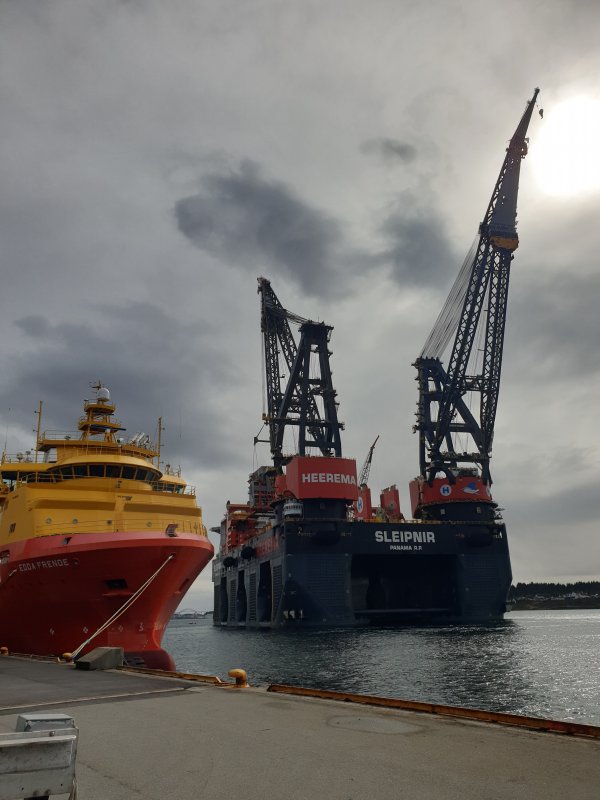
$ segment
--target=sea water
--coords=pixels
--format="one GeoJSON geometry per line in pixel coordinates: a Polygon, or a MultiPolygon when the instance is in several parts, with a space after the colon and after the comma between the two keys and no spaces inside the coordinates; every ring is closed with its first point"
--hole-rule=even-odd
{"type": "Polygon", "coordinates": [[[244,667],[252,685],[280,683],[439,703],[600,725],[600,610],[511,611],[503,622],[485,625],[468,625],[292,631],[244,630],[214,627],[211,618],[174,621],[169,625],[162,644],[175,658],[178,670],[226,677],[230,668],[244,667]]]}

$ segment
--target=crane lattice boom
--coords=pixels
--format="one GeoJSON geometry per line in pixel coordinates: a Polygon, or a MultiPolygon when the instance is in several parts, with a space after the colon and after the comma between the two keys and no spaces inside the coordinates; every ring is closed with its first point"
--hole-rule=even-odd
{"type": "Polygon", "coordinates": [[[367,456],[359,474],[358,485],[360,487],[367,486],[375,447],[379,438],[379,434],[374,441],[369,449],[367,456]]]}
{"type": "Polygon", "coordinates": [[[275,466],[282,466],[290,459],[283,452],[285,430],[287,426],[298,426],[297,454],[304,455],[309,448],[319,449],[323,455],[341,456],[340,431],[344,426],[338,421],[336,395],[332,382],[328,345],[332,328],[324,323],[312,321],[284,309],[267,279],[260,277],[258,290],[261,295],[261,328],[264,343],[267,401],[266,421],[269,427],[269,440],[275,466]],[[300,325],[301,338],[297,346],[289,324],[290,320],[300,325]],[[282,358],[287,370],[287,383],[282,387],[285,377],[281,370],[282,358]]]}
{"type": "Polygon", "coordinates": [[[538,93],[536,88],[509,144],[504,161],[476,240],[464,262],[446,303],[415,365],[418,371],[419,397],[416,428],[420,434],[420,474],[431,482],[440,471],[452,482],[460,464],[478,464],[484,483],[491,483],[489,468],[499,391],[511,260],[519,242],[516,227],[517,198],[521,162],[528,150],[527,131],[538,93]],[[465,399],[470,392],[480,395],[478,420],[465,399]],[[460,435],[469,437],[475,448],[461,451],[456,444],[460,435]],[[454,340],[447,368],[442,365],[441,356],[454,334],[454,340]],[[474,366],[476,350],[481,350],[481,367],[474,366]],[[481,348],[473,349],[478,332],[482,338],[481,348]]]}

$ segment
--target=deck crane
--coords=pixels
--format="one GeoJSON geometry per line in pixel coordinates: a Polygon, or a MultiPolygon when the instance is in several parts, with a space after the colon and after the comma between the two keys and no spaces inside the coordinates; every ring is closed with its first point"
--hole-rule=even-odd
{"type": "Polygon", "coordinates": [[[342,456],[340,432],[344,425],[338,421],[336,395],[332,382],[328,348],[332,327],[325,324],[304,318],[284,308],[266,278],[260,277],[258,281],[258,291],[261,295],[261,329],[263,336],[265,359],[267,410],[263,420],[269,425],[269,439],[274,465],[279,468],[289,462],[290,456],[283,453],[286,426],[298,426],[297,454],[303,456],[311,449],[317,449],[325,456],[342,456]],[[290,327],[290,321],[298,324],[301,336],[297,346],[290,327]],[[281,370],[284,363],[288,373],[287,384],[282,388],[285,377],[281,370]]]}
{"type": "Polygon", "coordinates": [[[367,486],[374,452],[377,442],[380,437],[378,435],[370,447],[367,456],[359,474],[358,481],[358,486],[360,487],[367,486]]]}
{"type": "MultiPolygon", "coordinates": [[[[479,499],[475,495],[490,497],[491,478],[489,464],[491,455],[500,381],[511,260],[519,243],[516,227],[517,201],[521,162],[528,152],[527,131],[539,91],[535,90],[507,147],[503,163],[478,234],[432,331],[415,363],[418,373],[419,394],[416,429],[419,434],[420,483],[432,489],[439,482],[438,503],[449,499],[459,475],[471,479],[459,491],[468,493],[460,499],[479,499]],[[454,335],[448,366],[444,367],[441,358],[454,335]],[[479,394],[479,413],[468,404],[479,394]],[[461,436],[468,444],[462,448],[457,444],[461,436]],[[482,343],[474,346],[479,335],[482,343]],[[481,352],[481,364],[476,362],[481,352]]],[[[414,513],[420,514],[424,501],[423,491],[418,499],[411,486],[414,513]]],[[[426,491],[427,498],[434,500],[431,491],[426,491]]]]}
{"type": "Polygon", "coordinates": [[[368,481],[374,452],[377,442],[380,437],[378,435],[370,447],[365,460],[357,478],[358,488],[358,496],[353,508],[353,518],[357,520],[371,520],[373,511],[371,491],[368,485],[368,481]]]}

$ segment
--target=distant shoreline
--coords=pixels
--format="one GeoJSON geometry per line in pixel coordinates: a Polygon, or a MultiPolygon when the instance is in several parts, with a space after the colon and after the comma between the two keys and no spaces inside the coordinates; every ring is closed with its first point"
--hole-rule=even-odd
{"type": "Polygon", "coordinates": [[[519,599],[510,603],[509,611],[540,610],[600,609],[600,597],[578,598],[559,598],[519,599]]]}

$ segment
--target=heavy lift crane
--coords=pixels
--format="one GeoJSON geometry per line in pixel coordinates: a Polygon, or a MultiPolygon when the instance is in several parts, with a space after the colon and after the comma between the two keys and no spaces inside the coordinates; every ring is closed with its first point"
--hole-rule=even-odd
{"type": "MultiPolygon", "coordinates": [[[[516,227],[517,201],[521,162],[528,152],[527,131],[539,91],[537,87],[511,139],[483,221],[446,302],[416,362],[419,393],[416,429],[419,433],[420,478],[411,485],[411,499],[415,516],[438,516],[434,508],[455,500],[491,502],[490,462],[500,381],[511,260],[519,243],[516,227]],[[454,333],[454,340],[447,368],[443,366],[441,358],[454,333]],[[479,394],[478,418],[465,398],[471,399],[479,394]],[[460,450],[456,443],[462,434],[472,448],[460,450]],[[479,352],[483,355],[479,367],[475,361],[479,352]],[[478,334],[482,342],[474,347],[478,334]]],[[[462,503],[461,514],[466,512],[462,503]]]]}
{"type": "Polygon", "coordinates": [[[287,463],[291,456],[283,453],[286,426],[296,426],[298,430],[297,454],[304,456],[308,450],[316,448],[325,456],[342,457],[340,432],[344,425],[338,421],[336,395],[332,382],[328,348],[332,327],[322,322],[311,321],[285,309],[280,302],[267,279],[261,276],[258,280],[258,291],[261,295],[261,328],[264,344],[266,381],[267,413],[263,417],[269,428],[269,439],[274,465],[279,468],[287,463]],[[297,347],[288,321],[298,323],[301,336],[297,347]],[[285,378],[281,370],[281,356],[288,371],[287,384],[283,390],[282,383],[285,378]]]}
{"type": "Polygon", "coordinates": [[[341,433],[344,426],[338,419],[336,393],[333,387],[328,346],[333,328],[323,322],[312,321],[285,309],[277,297],[268,279],[261,276],[258,280],[258,291],[261,296],[261,328],[264,344],[267,409],[262,418],[268,427],[273,466],[262,466],[250,475],[250,504],[255,509],[267,512],[278,498],[292,497],[305,504],[287,504],[285,513],[309,513],[316,500],[333,500],[320,510],[322,516],[338,515],[345,518],[347,505],[357,498],[356,465],[354,460],[342,458],[341,433]],[[290,452],[284,452],[286,431],[290,428],[296,429],[297,439],[290,452]],[[289,322],[299,325],[300,339],[297,345],[289,322]]]}

